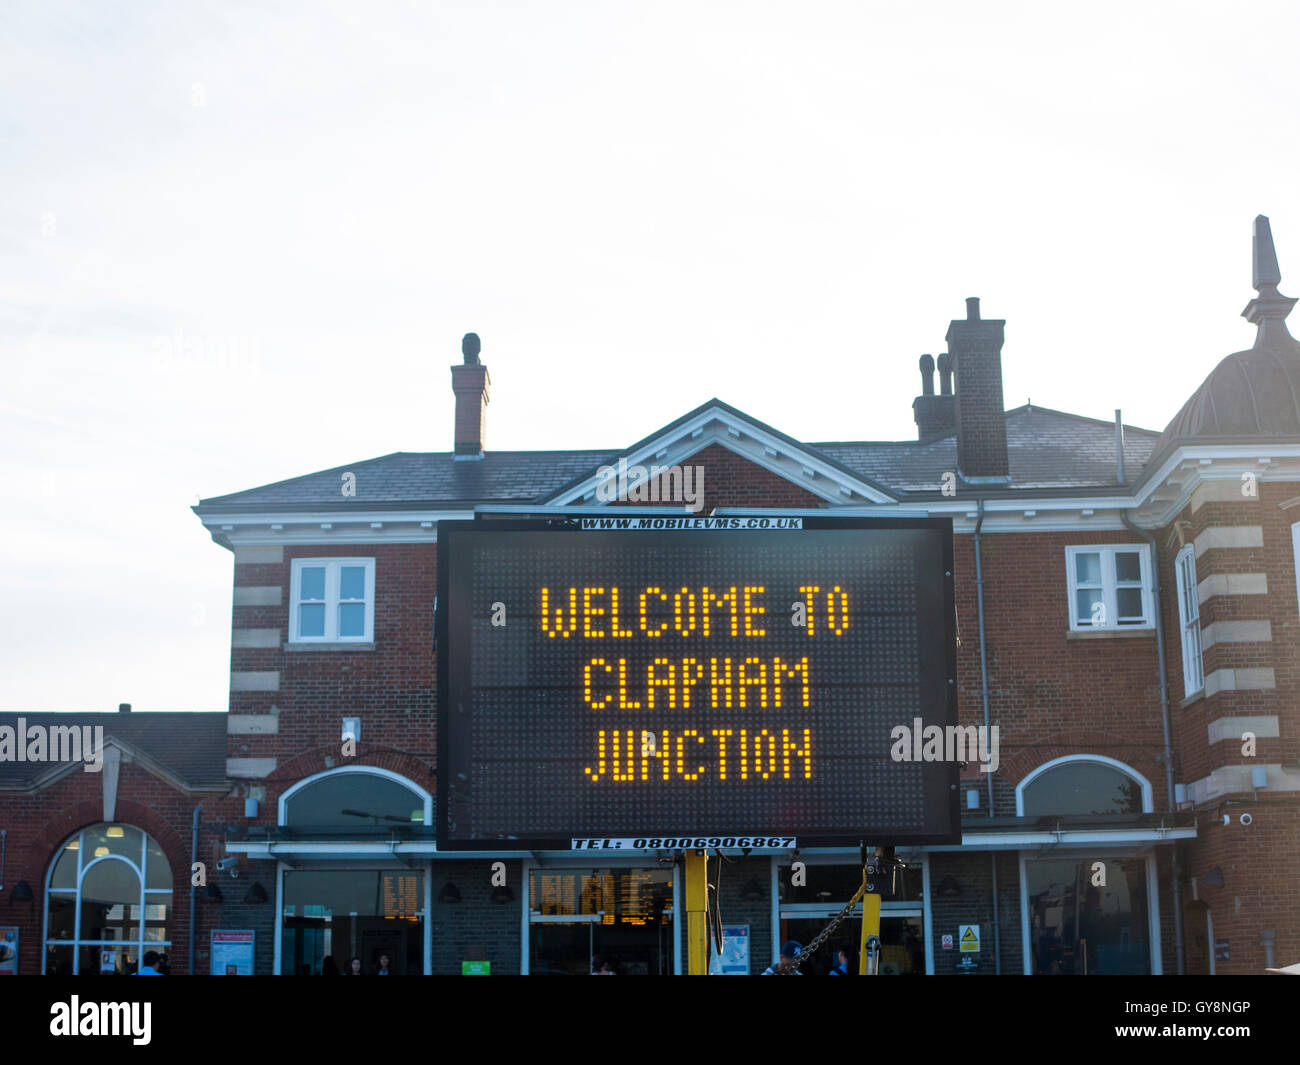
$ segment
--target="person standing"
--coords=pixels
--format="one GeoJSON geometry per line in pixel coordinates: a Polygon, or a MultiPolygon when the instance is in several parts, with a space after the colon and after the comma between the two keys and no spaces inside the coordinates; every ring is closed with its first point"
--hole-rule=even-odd
{"type": "Polygon", "coordinates": [[[762,975],[802,975],[796,965],[798,959],[802,953],[802,946],[796,941],[791,940],[783,944],[779,961],[766,969],[762,975]]]}
{"type": "Polygon", "coordinates": [[[388,954],[380,954],[378,961],[377,975],[391,975],[390,966],[390,960],[388,954]]]}
{"type": "Polygon", "coordinates": [[[143,954],[142,963],[134,975],[162,975],[157,968],[160,958],[157,952],[150,950],[143,954]]]}

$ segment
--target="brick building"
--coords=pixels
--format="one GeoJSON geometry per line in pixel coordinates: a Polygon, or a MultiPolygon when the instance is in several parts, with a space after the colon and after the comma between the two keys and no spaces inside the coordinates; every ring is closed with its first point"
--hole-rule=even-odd
{"type": "MultiPolygon", "coordinates": [[[[592,513],[645,502],[599,498],[600,466],[688,465],[705,470],[702,513],[892,515],[903,511],[952,518],[955,536],[960,722],[1000,728],[997,772],[962,771],[962,843],[907,851],[902,889],[882,910],[883,970],[894,973],[1253,973],[1300,960],[1300,716],[1300,348],[1291,336],[1267,219],[1255,225],[1253,298],[1242,313],[1258,330],[1253,348],[1227,356],[1161,432],[1025,405],[1004,411],[1001,366],[1004,322],[983,317],[977,299],[947,328],[945,354],[922,356],[915,442],[800,442],[715,398],[618,451],[498,452],[485,447],[490,380],[472,333],[452,374],[456,428],[451,452],[398,453],[202,502],[194,510],[215,541],[234,555],[230,705],[223,715],[121,715],[111,733],[124,753],[113,806],[104,780],[78,772],[0,778],[0,810],[8,827],[6,886],[27,884],[8,920],[21,928],[20,972],[54,971],[76,956],[93,972],[102,943],[55,913],[71,896],[58,855],[103,846],[115,826],[166,855],[174,904],[159,935],[137,927],[136,950],[166,941],[174,971],[207,971],[212,931],[254,931],[254,970],[290,974],[387,955],[395,972],[452,973],[486,961],[492,973],[587,972],[593,954],[615,954],[629,973],[681,971],[681,880],[652,854],[615,859],[572,853],[440,854],[434,846],[437,521],[481,516],[592,513]],[[203,861],[219,899],[203,889],[192,912],[184,870],[203,861]],[[165,737],[193,728],[196,741],[183,767],[165,737]],[[977,925],[979,951],[962,953],[949,938],[977,925]],[[226,726],[220,759],[207,738],[212,717],[226,726]],[[128,731],[151,716],[160,720],[147,739],[128,731]],[[238,858],[235,869],[214,870],[217,857],[238,858]]],[[[725,867],[720,899],[725,922],[749,926],[751,971],[760,972],[786,938],[807,941],[857,886],[856,852],[802,850],[808,882],[792,883],[790,852],[753,853],[725,867]]],[[[94,894],[75,865],[76,906],[123,904],[94,894]]]]}

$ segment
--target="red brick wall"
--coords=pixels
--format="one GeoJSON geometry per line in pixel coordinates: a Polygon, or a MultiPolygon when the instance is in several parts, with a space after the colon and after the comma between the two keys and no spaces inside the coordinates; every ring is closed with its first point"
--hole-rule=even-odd
{"type": "MultiPolygon", "coordinates": [[[[1272,639],[1269,643],[1217,643],[1203,652],[1204,670],[1269,667],[1274,670],[1276,689],[1220,692],[1181,706],[1185,693],[1174,561],[1181,545],[1173,524],[1156,534],[1160,549],[1177,780],[1190,784],[1222,766],[1277,763],[1294,768],[1300,761],[1300,627],[1291,528],[1300,518],[1300,510],[1279,505],[1300,495],[1300,484],[1261,482],[1257,497],[1184,508],[1176,518],[1188,543],[1210,527],[1260,526],[1263,533],[1263,547],[1217,548],[1204,552],[1196,562],[1198,582],[1214,574],[1261,573],[1267,576],[1268,594],[1214,596],[1201,605],[1201,626],[1223,621],[1269,620],[1272,639]],[[1241,740],[1234,738],[1209,745],[1208,725],[1220,717],[1274,713],[1279,719],[1280,738],[1258,738],[1255,758],[1243,757],[1241,740]]],[[[1260,973],[1266,961],[1260,932],[1275,931],[1275,965],[1288,965],[1300,957],[1300,897],[1294,886],[1300,879],[1300,796],[1268,790],[1221,796],[1197,809],[1197,838],[1182,848],[1184,878],[1196,878],[1200,903],[1188,912],[1186,933],[1193,962],[1209,964],[1201,955],[1212,949],[1205,932],[1205,910],[1212,916],[1214,940],[1228,940],[1229,959],[1215,959],[1216,973],[1260,973]],[[1203,883],[1206,872],[1218,867],[1226,885],[1216,889],[1203,883]],[[1241,814],[1250,814],[1252,824],[1242,825],[1241,814]]],[[[1191,902],[1190,881],[1183,891],[1191,902]]]]}
{"type": "Polygon", "coordinates": [[[1297,603],[1291,524],[1300,520],[1300,509],[1282,509],[1279,504],[1296,497],[1300,484],[1261,482],[1258,497],[1237,502],[1208,502],[1193,511],[1189,504],[1177,517],[1187,544],[1211,527],[1261,526],[1263,533],[1263,547],[1214,548],[1196,559],[1198,583],[1215,574],[1264,573],[1267,578],[1267,595],[1215,595],[1200,606],[1202,627],[1218,621],[1269,620],[1271,643],[1216,643],[1203,651],[1204,674],[1220,669],[1273,668],[1275,689],[1218,692],[1181,707],[1185,699],[1181,634],[1174,566],[1180,543],[1173,523],[1158,535],[1168,648],[1170,690],[1182,781],[1193,781],[1224,765],[1244,764],[1240,744],[1227,740],[1209,746],[1208,724],[1221,716],[1278,714],[1281,738],[1259,738],[1255,763],[1300,764],[1300,619],[1297,603]]]}
{"type": "MultiPolygon", "coordinates": [[[[1043,762],[1071,753],[1099,753],[1126,763],[1151,781],[1156,810],[1165,808],[1164,772],[1153,757],[1162,748],[1156,641],[1153,635],[1070,639],[1066,546],[1135,543],[1131,533],[1103,532],[984,534],[982,542],[990,697],[990,724],[999,726],[1003,762],[997,777],[1012,787],[1043,762]]],[[[959,715],[962,724],[983,724],[973,536],[955,537],[955,580],[960,645],[958,657],[959,715]]],[[[1006,793],[999,815],[1015,815],[1013,793],[1006,793]]]]}
{"type": "Polygon", "coordinates": [[[278,793],[304,776],[346,763],[388,765],[432,790],[435,753],[435,689],[436,657],[433,646],[433,616],[437,560],[435,544],[321,545],[286,547],[282,564],[235,564],[235,586],[280,586],[283,598],[280,607],[234,607],[235,627],[278,627],[287,642],[291,564],[294,558],[337,557],[374,557],[375,566],[374,650],[285,651],[281,648],[232,648],[231,670],[280,672],[278,692],[231,692],[232,714],[278,714],[278,733],[266,735],[230,735],[228,753],[231,758],[277,758],[277,769],[265,782],[268,791],[257,823],[274,824],[278,793]],[[355,758],[345,759],[340,745],[343,716],[361,717],[361,737],[355,758]]]}
{"type": "MultiPolygon", "coordinates": [[[[704,502],[698,513],[705,515],[720,507],[810,508],[827,506],[826,500],[771,472],[717,443],[712,443],[677,465],[702,467],[704,471],[704,502]]],[[[612,505],[646,506],[655,504],[624,499],[612,505]]],[[[665,492],[665,477],[657,478],[660,492],[665,492]]],[[[692,489],[698,482],[698,474],[693,474],[692,489]]],[[[670,505],[680,508],[684,504],[676,503],[670,505]]],[[[653,463],[643,463],[647,469],[653,463]]]]}

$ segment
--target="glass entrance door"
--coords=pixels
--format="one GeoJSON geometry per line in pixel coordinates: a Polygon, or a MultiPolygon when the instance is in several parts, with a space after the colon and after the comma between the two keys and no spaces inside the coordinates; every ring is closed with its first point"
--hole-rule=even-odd
{"type": "Polygon", "coordinates": [[[347,974],[352,957],[361,958],[363,975],[377,972],[381,955],[389,958],[389,973],[417,975],[423,972],[423,874],[408,870],[294,870],[284,872],[281,935],[281,973],[287,975],[347,974]]]}
{"type": "MultiPolygon", "coordinates": [[[[880,924],[881,954],[880,975],[924,975],[926,970],[924,950],[922,913],[919,909],[914,911],[882,911],[880,924]]],[[[849,971],[852,976],[857,972],[861,927],[860,910],[857,915],[844,921],[829,941],[801,966],[800,971],[806,975],[827,975],[838,962],[837,952],[842,948],[849,953],[849,971]]],[[[816,915],[783,913],[780,926],[780,942],[795,941],[806,947],[841,909],[837,909],[816,915]]]]}
{"type": "MultiPolygon", "coordinates": [[[[805,948],[843,908],[861,885],[863,872],[859,863],[808,861],[797,877],[794,868],[786,863],[777,867],[780,922],[777,946],[793,939],[805,948]]],[[[881,944],[880,975],[924,975],[926,971],[923,908],[923,857],[900,851],[907,864],[899,877],[896,893],[882,902],[880,933],[881,944]]],[[[856,975],[861,932],[861,908],[856,908],[818,952],[801,965],[800,972],[811,975],[825,975],[838,963],[837,952],[842,948],[849,952],[849,971],[856,975]]]]}

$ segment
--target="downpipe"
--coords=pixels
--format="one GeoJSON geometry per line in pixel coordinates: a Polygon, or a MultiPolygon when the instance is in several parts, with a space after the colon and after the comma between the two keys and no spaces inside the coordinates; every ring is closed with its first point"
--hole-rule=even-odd
{"type": "MultiPolygon", "coordinates": [[[[984,518],[984,498],[978,499],[978,514],[973,538],[976,574],[978,629],[978,635],[980,648],[981,686],[985,737],[991,737],[989,687],[985,635],[985,623],[981,545],[981,531],[984,518]]],[[[993,912],[993,937],[995,957],[995,975],[1001,975],[1000,922],[1000,903],[997,864],[997,851],[990,853],[993,912]]],[[[993,775],[990,771],[987,775],[988,813],[989,818],[995,817],[993,775]]]]}
{"type": "MultiPolygon", "coordinates": [[[[1163,740],[1163,758],[1166,782],[1167,804],[1171,814],[1176,811],[1175,790],[1175,773],[1173,761],[1171,721],[1160,575],[1159,560],[1155,536],[1132,523],[1127,510],[1120,510],[1120,516],[1125,527],[1147,543],[1150,549],[1152,572],[1152,589],[1156,631],[1163,740]]],[[[1181,882],[1181,870],[1176,843],[1171,848],[1171,870],[1174,928],[1177,974],[1185,975],[1185,952],[1181,882]]]]}
{"type": "Polygon", "coordinates": [[[202,808],[201,803],[193,811],[190,878],[191,883],[190,895],[188,939],[188,975],[195,975],[196,919],[197,890],[193,881],[193,869],[198,860],[199,831],[202,808]]]}

